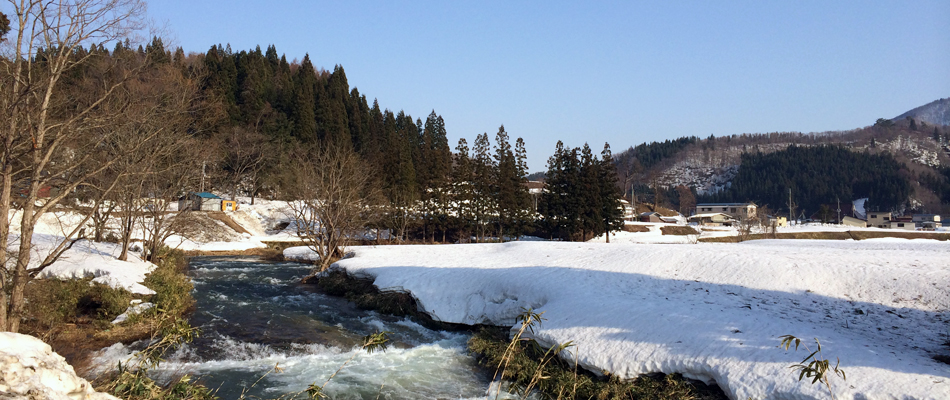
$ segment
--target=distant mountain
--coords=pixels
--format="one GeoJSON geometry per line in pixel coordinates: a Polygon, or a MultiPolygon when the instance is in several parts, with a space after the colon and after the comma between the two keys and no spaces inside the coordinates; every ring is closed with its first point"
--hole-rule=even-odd
{"type": "Polygon", "coordinates": [[[950,125],[950,98],[946,98],[937,100],[922,106],[915,108],[896,117],[892,120],[897,121],[903,120],[909,117],[924,122],[931,125],[950,125]]]}
{"type": "MultiPolygon", "coordinates": [[[[849,192],[839,191],[832,195],[817,195],[812,198],[795,199],[796,204],[809,205],[806,215],[816,212],[816,204],[830,204],[840,199],[843,203],[856,199],[847,197],[871,197],[870,204],[896,210],[944,214],[950,213],[950,99],[943,99],[912,111],[922,111],[916,118],[916,130],[904,116],[896,118],[893,125],[878,124],[850,130],[815,133],[784,132],[715,136],[702,139],[691,137],[642,144],[614,154],[619,180],[627,196],[635,195],[638,202],[655,202],[658,196],[660,204],[688,212],[679,199],[683,186],[692,190],[696,201],[730,202],[755,200],[760,198],[751,194],[765,191],[770,181],[777,186],[791,186],[822,185],[816,175],[799,183],[797,176],[788,176],[763,170],[744,171],[753,175],[749,180],[737,179],[745,157],[785,151],[790,147],[841,146],[857,153],[892,157],[901,165],[897,180],[911,182],[911,193],[901,190],[897,194],[907,199],[899,206],[894,206],[895,201],[887,201],[886,197],[894,193],[864,194],[866,188],[849,192]],[[942,110],[943,126],[918,116],[942,110]],[[731,189],[733,185],[744,182],[762,182],[755,187],[731,189]],[[724,198],[731,193],[740,197],[724,198]],[[738,189],[748,190],[739,196],[738,189]],[[663,190],[657,197],[657,189],[663,190]]],[[[798,168],[807,174],[827,174],[833,171],[829,168],[808,166],[798,168]]],[[[768,206],[776,210],[782,210],[784,203],[773,199],[768,206]]],[[[806,190],[795,190],[804,196],[806,190]]],[[[843,185],[855,182],[835,182],[843,185]]],[[[749,164],[746,168],[757,168],[749,164]]]]}

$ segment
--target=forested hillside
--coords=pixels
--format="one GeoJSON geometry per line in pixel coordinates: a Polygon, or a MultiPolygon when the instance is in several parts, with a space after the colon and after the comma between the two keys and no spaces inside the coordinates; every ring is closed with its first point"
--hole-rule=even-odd
{"type": "MultiPolygon", "coordinates": [[[[224,143],[220,165],[222,173],[233,175],[228,179],[215,181],[217,189],[253,196],[263,190],[273,190],[282,155],[302,146],[338,146],[356,151],[379,173],[390,197],[415,197],[429,187],[430,181],[448,174],[452,162],[443,119],[433,111],[424,122],[405,113],[382,108],[374,99],[372,103],[356,88],[350,88],[343,66],[336,65],[332,71],[316,69],[307,55],[300,62],[290,63],[271,45],[262,53],[259,47],[250,51],[233,52],[229,47],[218,45],[210,48],[206,54],[189,56],[187,62],[191,68],[202,70],[205,76],[203,87],[209,97],[220,101],[221,113],[219,123],[208,129],[208,136],[218,136],[217,143],[224,143]],[[251,149],[260,149],[254,155],[241,154],[251,149]],[[246,167],[248,161],[253,161],[254,166],[246,167]]],[[[182,56],[180,49],[173,58],[178,61],[182,56]]],[[[153,41],[153,46],[160,47],[161,41],[153,41]]]]}
{"type": "Polygon", "coordinates": [[[855,152],[838,145],[823,145],[807,147],[793,145],[783,150],[770,153],[743,153],[738,172],[728,189],[702,197],[699,201],[718,202],[752,201],[762,206],[767,206],[772,209],[787,209],[789,198],[797,208],[812,212],[818,210],[821,205],[833,204],[840,199],[848,203],[852,199],[869,198],[866,206],[870,210],[890,210],[899,208],[906,202],[911,190],[909,182],[900,174],[903,167],[888,153],[873,154],[866,152],[855,152]]]}
{"type": "MultiPolygon", "coordinates": [[[[880,162],[889,158],[899,164],[897,178],[907,183],[909,190],[894,181],[870,191],[857,188],[850,175],[841,175],[831,169],[814,171],[814,175],[808,181],[823,183],[827,188],[811,191],[796,199],[808,214],[815,212],[818,204],[828,204],[837,196],[843,203],[871,195],[870,203],[884,209],[906,212],[950,213],[950,176],[942,172],[950,165],[950,128],[911,118],[890,120],[883,117],[870,126],[853,130],[805,134],[796,132],[733,135],[700,139],[688,137],[662,142],[644,143],[617,154],[618,182],[624,188],[625,196],[634,201],[654,203],[680,210],[679,195],[694,192],[698,200],[747,201],[766,201],[772,208],[787,212],[788,187],[783,188],[785,200],[777,203],[769,193],[779,184],[751,178],[779,172],[775,170],[759,170],[776,160],[759,160],[766,155],[784,151],[792,145],[801,148],[835,146],[854,153],[885,157],[862,161],[848,157],[849,162],[880,162]]],[[[894,165],[881,163],[880,168],[891,172],[894,165]]],[[[789,183],[798,185],[799,178],[788,176],[789,183]]]]}

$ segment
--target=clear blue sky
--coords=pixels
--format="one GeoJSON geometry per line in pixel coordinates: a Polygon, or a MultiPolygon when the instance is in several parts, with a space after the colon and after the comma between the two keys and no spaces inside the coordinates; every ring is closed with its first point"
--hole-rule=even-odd
{"type": "Polygon", "coordinates": [[[230,44],[235,51],[273,44],[292,61],[308,52],[315,66],[331,70],[337,63],[345,68],[350,85],[385,107],[423,119],[433,109],[444,117],[453,149],[460,136],[470,140],[483,131],[493,135],[502,123],[511,136],[526,139],[531,171],[542,171],[558,139],[573,147],[588,142],[598,151],[608,141],[616,153],[638,143],[694,135],[699,136],[786,131],[814,132],[858,128],[950,95],[950,1],[818,1],[638,2],[591,2],[523,1],[485,2],[427,1],[258,1],[162,0],[149,3],[150,18],[169,25],[172,42],[190,52],[206,52],[213,43],[230,44]]]}

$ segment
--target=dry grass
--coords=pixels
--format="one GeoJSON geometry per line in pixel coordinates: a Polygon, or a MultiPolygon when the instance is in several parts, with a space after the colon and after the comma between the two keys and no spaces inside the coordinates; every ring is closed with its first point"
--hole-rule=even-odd
{"type": "Polygon", "coordinates": [[[626,232],[648,232],[650,231],[648,226],[642,225],[637,225],[625,224],[622,230],[626,232]]]}
{"type": "Polygon", "coordinates": [[[851,231],[852,236],[857,240],[876,238],[883,238],[888,237],[910,239],[931,239],[945,241],[950,240],[950,233],[913,231],[904,232],[884,231],[851,231]]]}
{"type": "MultiPolygon", "coordinates": [[[[926,232],[915,232],[873,231],[846,231],[844,232],[800,232],[778,233],[773,236],[764,234],[752,234],[745,240],[772,239],[796,239],[819,240],[845,240],[849,239],[860,240],[879,238],[927,239],[941,240],[942,241],[950,240],[950,234],[946,233],[926,232]]],[[[734,243],[738,242],[738,236],[726,236],[722,237],[712,237],[698,239],[702,242],[727,243],[734,243]]]]}
{"type": "Polygon", "coordinates": [[[661,231],[663,235],[681,235],[679,236],[695,235],[700,234],[693,227],[680,225],[673,225],[669,226],[662,226],[661,231]]]}
{"type": "Polygon", "coordinates": [[[257,248],[242,250],[203,251],[199,250],[184,251],[185,256],[191,257],[196,256],[258,256],[270,260],[283,260],[283,256],[282,249],[269,247],[267,248],[257,248]]]}
{"type": "Polygon", "coordinates": [[[508,342],[507,330],[484,328],[477,332],[468,342],[469,351],[475,354],[480,364],[487,369],[496,368],[505,364],[505,369],[498,371],[499,377],[513,383],[512,387],[524,389],[529,386],[538,390],[543,394],[540,398],[563,399],[604,399],[713,400],[727,399],[725,395],[717,386],[709,386],[697,381],[691,381],[677,374],[666,375],[660,374],[645,375],[627,381],[611,375],[598,376],[579,368],[571,361],[555,358],[545,357],[545,350],[532,340],[508,342]]]}

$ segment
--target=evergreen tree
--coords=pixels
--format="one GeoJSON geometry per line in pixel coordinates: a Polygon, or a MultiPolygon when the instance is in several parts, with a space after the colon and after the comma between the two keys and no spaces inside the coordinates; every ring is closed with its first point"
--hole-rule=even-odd
{"type": "Polygon", "coordinates": [[[316,141],[317,137],[317,128],[315,110],[315,105],[316,99],[315,95],[316,79],[315,71],[307,53],[294,75],[294,93],[292,109],[292,118],[294,130],[293,135],[298,141],[305,143],[311,143],[316,141]]]}
{"type": "Polygon", "coordinates": [[[601,192],[599,186],[601,174],[599,161],[594,157],[590,148],[586,142],[581,150],[579,181],[580,191],[576,194],[580,208],[580,219],[579,224],[581,241],[586,241],[595,234],[603,231],[600,227],[604,218],[601,215],[603,209],[601,192]]]}
{"type": "Polygon", "coordinates": [[[422,133],[420,153],[420,162],[418,178],[421,190],[420,194],[423,206],[424,220],[424,232],[434,241],[435,229],[439,229],[445,232],[447,220],[447,200],[449,174],[451,167],[451,151],[448,146],[444,123],[443,119],[439,116],[433,110],[427,118],[422,133]]]}
{"type": "Polygon", "coordinates": [[[530,194],[527,188],[527,177],[528,173],[527,160],[527,155],[524,140],[520,137],[516,140],[515,151],[515,158],[519,189],[517,192],[515,207],[513,212],[512,231],[514,235],[519,237],[529,232],[536,211],[530,194]]]}
{"type": "Polygon", "coordinates": [[[617,186],[616,165],[611,153],[609,144],[606,142],[604,148],[601,153],[600,168],[599,170],[600,174],[598,185],[600,189],[601,205],[602,227],[607,243],[609,243],[611,231],[621,230],[624,226],[623,213],[623,207],[620,201],[622,194],[617,186]]]}
{"type": "Polygon", "coordinates": [[[475,219],[474,203],[475,191],[473,183],[474,177],[474,170],[473,163],[470,157],[467,142],[464,138],[460,138],[456,147],[454,167],[451,173],[451,182],[452,204],[454,204],[454,228],[458,230],[460,239],[467,238],[463,241],[468,241],[470,237],[474,226],[473,222],[475,219]]]}
{"type": "Polygon", "coordinates": [[[172,61],[171,56],[165,49],[161,38],[154,36],[151,42],[146,46],[145,51],[146,54],[151,63],[158,65],[168,64],[172,61]]]}
{"type": "Polygon", "coordinates": [[[486,235],[486,231],[493,217],[492,212],[495,208],[493,191],[495,187],[493,182],[495,166],[490,151],[490,142],[487,133],[478,135],[474,144],[473,167],[474,174],[473,179],[474,197],[472,200],[478,241],[482,241],[486,235]]]}
{"type": "Polygon", "coordinates": [[[538,212],[541,218],[540,225],[551,237],[569,240],[574,239],[580,230],[580,220],[581,202],[580,195],[580,166],[577,149],[565,148],[562,142],[558,141],[555,152],[549,159],[545,190],[538,204],[538,212]]]}
{"type": "Polygon", "coordinates": [[[347,110],[347,102],[349,98],[349,88],[345,73],[342,66],[336,65],[326,82],[325,86],[321,86],[318,96],[318,106],[317,115],[319,136],[325,143],[348,148],[353,147],[347,110]]]}
{"type": "Polygon", "coordinates": [[[364,121],[365,117],[368,113],[368,108],[365,96],[361,96],[357,88],[353,88],[350,93],[346,103],[347,118],[349,125],[349,133],[353,148],[356,152],[362,154],[365,143],[365,125],[364,121]]]}
{"type": "Polygon", "coordinates": [[[496,135],[494,161],[495,168],[493,181],[494,187],[492,191],[494,198],[493,204],[495,208],[493,214],[497,216],[496,222],[498,229],[498,234],[502,241],[505,235],[515,224],[518,213],[518,208],[521,206],[519,196],[524,187],[521,182],[521,177],[518,173],[518,166],[509,141],[509,137],[502,124],[496,135]]]}

